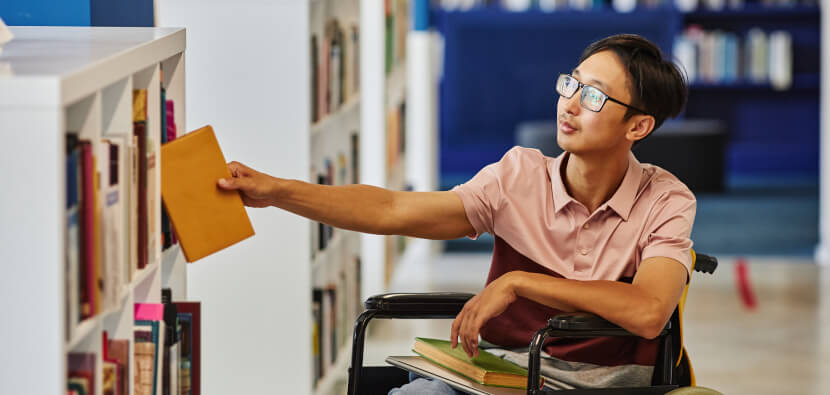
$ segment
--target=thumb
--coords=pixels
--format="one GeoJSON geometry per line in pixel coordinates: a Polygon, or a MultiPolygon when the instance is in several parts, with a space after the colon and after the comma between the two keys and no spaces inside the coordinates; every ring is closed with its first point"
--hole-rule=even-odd
{"type": "Polygon", "coordinates": [[[220,188],[228,190],[236,190],[241,188],[242,186],[238,178],[223,178],[219,179],[217,183],[220,188]]]}

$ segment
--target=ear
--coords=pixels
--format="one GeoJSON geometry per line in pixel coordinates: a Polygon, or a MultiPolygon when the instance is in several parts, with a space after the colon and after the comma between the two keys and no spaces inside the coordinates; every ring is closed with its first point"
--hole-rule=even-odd
{"type": "Polygon", "coordinates": [[[626,133],[626,138],[633,142],[640,140],[648,136],[653,130],[655,123],[654,117],[650,115],[635,115],[628,122],[629,127],[626,133]]]}

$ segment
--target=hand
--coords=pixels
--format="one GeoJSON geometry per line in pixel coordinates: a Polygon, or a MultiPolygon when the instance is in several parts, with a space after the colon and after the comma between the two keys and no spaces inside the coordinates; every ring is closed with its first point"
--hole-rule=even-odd
{"type": "Polygon", "coordinates": [[[469,357],[478,356],[478,339],[480,329],[486,322],[504,312],[509,305],[515,301],[516,297],[514,281],[519,272],[508,272],[492,282],[480,293],[468,301],[452,323],[451,340],[452,349],[459,343],[458,338],[460,337],[460,343],[469,357]]]}
{"type": "Polygon", "coordinates": [[[271,206],[273,203],[276,179],[266,174],[258,172],[236,161],[228,163],[232,178],[218,179],[217,184],[221,189],[228,190],[238,190],[246,206],[259,208],[264,207],[271,206]]]}

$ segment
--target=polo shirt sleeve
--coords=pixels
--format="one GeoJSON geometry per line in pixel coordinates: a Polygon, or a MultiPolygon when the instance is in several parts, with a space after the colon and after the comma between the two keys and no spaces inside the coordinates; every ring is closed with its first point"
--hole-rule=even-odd
{"type": "Polygon", "coordinates": [[[466,236],[474,240],[484,233],[494,234],[495,220],[498,210],[501,206],[505,196],[505,178],[516,171],[519,164],[519,158],[522,153],[520,147],[514,147],[505,154],[500,161],[486,166],[467,182],[457,186],[452,189],[461,199],[468,219],[474,229],[474,233],[466,236]]]}
{"type": "Polygon", "coordinates": [[[642,245],[641,261],[654,257],[667,257],[678,261],[686,267],[687,273],[691,273],[692,262],[690,250],[693,244],[690,236],[696,212],[696,200],[693,194],[684,185],[680,184],[665,193],[655,207],[650,219],[646,224],[642,245]]]}

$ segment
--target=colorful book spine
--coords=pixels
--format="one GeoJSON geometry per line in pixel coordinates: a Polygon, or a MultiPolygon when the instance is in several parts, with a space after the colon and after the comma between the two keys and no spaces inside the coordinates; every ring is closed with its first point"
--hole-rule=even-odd
{"type": "Polygon", "coordinates": [[[148,142],[146,126],[147,114],[146,110],[147,106],[147,94],[146,90],[133,90],[133,132],[136,137],[138,168],[138,186],[137,207],[138,229],[136,229],[138,241],[137,245],[138,263],[137,261],[138,269],[142,269],[148,264],[148,200],[147,191],[148,179],[147,146],[148,142]]]}
{"type": "Polygon", "coordinates": [[[66,172],[66,259],[65,275],[66,299],[66,338],[71,339],[75,327],[81,319],[81,295],[83,290],[79,289],[81,270],[81,253],[82,249],[81,238],[81,222],[79,205],[81,204],[80,159],[80,151],[76,134],[67,134],[66,172]]]}
{"type": "Polygon", "coordinates": [[[97,310],[95,297],[97,285],[97,279],[95,271],[95,208],[94,193],[95,187],[93,178],[95,173],[93,159],[92,146],[88,141],[80,142],[81,152],[82,187],[81,218],[82,260],[83,272],[83,291],[81,295],[81,312],[83,319],[93,316],[97,310]]]}

